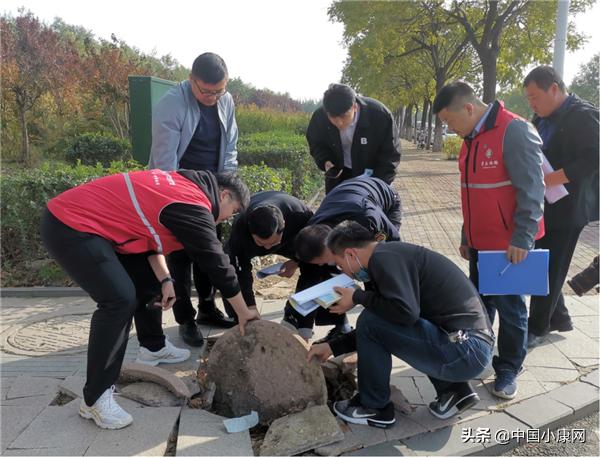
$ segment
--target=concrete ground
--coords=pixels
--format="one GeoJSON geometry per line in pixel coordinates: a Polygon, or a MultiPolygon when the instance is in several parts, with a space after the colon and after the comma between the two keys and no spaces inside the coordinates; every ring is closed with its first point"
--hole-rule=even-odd
{"type": "MultiPolygon", "coordinates": [[[[11,291],[4,290],[0,312],[1,454],[7,455],[227,455],[252,453],[247,436],[227,435],[219,419],[185,407],[144,407],[128,399],[118,400],[134,417],[134,425],[120,431],[101,430],[77,416],[77,400],[61,406],[54,401],[60,384],[64,378],[79,379],[85,375],[87,334],[94,303],[87,297],[73,295],[73,291],[34,297],[10,296],[11,291]],[[169,437],[174,444],[173,430],[179,430],[177,445],[168,447],[169,437]],[[191,430],[189,423],[203,425],[191,430]]],[[[397,425],[387,431],[352,425],[346,432],[346,437],[332,453],[353,453],[361,455],[496,455],[506,453],[516,445],[537,445],[536,453],[550,455],[555,443],[581,440],[582,428],[587,441],[597,439],[597,422],[575,422],[598,411],[598,358],[599,352],[598,295],[578,297],[569,294],[566,298],[575,328],[572,332],[552,334],[544,344],[528,353],[524,372],[519,379],[519,393],[513,401],[502,401],[490,395],[493,375],[490,369],[474,382],[482,400],[474,408],[451,420],[441,421],[430,415],[425,406],[434,399],[434,392],[426,377],[397,359],[393,362],[392,383],[401,389],[414,408],[412,414],[398,417],[397,425]]],[[[466,271],[466,262],[459,258],[457,251],[461,223],[457,163],[442,160],[438,155],[405,148],[395,185],[401,196],[404,207],[404,219],[401,231],[404,241],[424,245],[449,257],[466,271]]],[[[598,225],[585,229],[576,251],[570,274],[585,268],[598,252],[598,225]]],[[[190,361],[166,367],[194,389],[194,376],[202,350],[195,349],[190,361]]],[[[259,304],[262,317],[277,322],[281,320],[284,300],[261,300],[259,304]]],[[[164,314],[164,331],[175,345],[182,345],[171,312],[164,314]]],[[[128,344],[126,360],[134,361],[138,348],[134,332],[128,344]]],[[[207,339],[219,336],[218,330],[205,327],[202,331],[207,339]]],[[[574,446],[574,455],[586,455],[591,446],[574,446]]],[[[354,323],[360,310],[355,308],[349,315],[354,323]]],[[[315,337],[323,336],[327,329],[319,328],[315,337]]],[[[514,455],[526,455],[515,449],[514,455]]]]}

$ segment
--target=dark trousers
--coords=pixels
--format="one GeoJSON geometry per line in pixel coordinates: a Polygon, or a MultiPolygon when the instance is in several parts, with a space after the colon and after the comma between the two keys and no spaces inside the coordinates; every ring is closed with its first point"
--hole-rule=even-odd
{"type": "MultiPolygon", "coordinates": [[[[497,313],[499,318],[499,327],[497,339],[498,351],[498,356],[494,356],[492,364],[496,373],[503,370],[510,371],[517,375],[523,363],[527,353],[527,310],[524,297],[520,295],[501,295],[493,296],[487,295],[481,297],[492,325],[497,313]]],[[[470,248],[470,259],[469,267],[471,280],[478,289],[478,270],[477,266],[478,252],[470,248]]]]}
{"type": "Polygon", "coordinates": [[[332,189],[342,182],[348,179],[352,178],[352,169],[344,167],[340,176],[336,178],[325,176],[325,194],[329,193],[332,189]]]}
{"type": "Polygon", "coordinates": [[[461,385],[481,374],[490,361],[493,351],[492,344],[475,337],[470,337],[462,343],[451,342],[447,332],[431,322],[421,318],[414,325],[400,325],[389,321],[365,308],[358,318],[356,332],[358,360],[358,386],[361,403],[364,407],[381,409],[389,402],[390,392],[390,378],[393,354],[414,368],[428,375],[438,395],[450,389],[459,390],[461,385]]]}
{"type": "Polygon", "coordinates": [[[536,242],[536,249],[549,249],[549,296],[532,296],[530,301],[529,322],[529,331],[533,334],[540,336],[547,334],[552,326],[570,323],[571,319],[565,304],[562,290],[577,242],[583,227],[575,227],[562,230],[546,230],[545,236],[536,242]]]}
{"type": "MultiPolygon", "coordinates": [[[[196,315],[196,311],[192,303],[191,296],[192,277],[198,296],[198,307],[201,312],[208,313],[214,311],[215,305],[214,301],[216,290],[212,284],[209,277],[200,267],[198,263],[194,262],[184,250],[173,252],[167,256],[167,262],[169,270],[174,281],[174,286],[177,299],[173,307],[174,316],[178,324],[183,324],[194,320],[196,315]]],[[[232,309],[230,306],[225,308],[231,317],[232,309]]],[[[219,240],[221,236],[220,224],[217,229],[219,240]]]]}
{"type": "Polygon", "coordinates": [[[198,294],[199,304],[199,309],[206,312],[212,311],[214,302],[215,290],[207,275],[199,269],[198,265],[192,260],[184,250],[173,252],[167,256],[167,262],[169,270],[174,281],[174,286],[177,299],[173,307],[174,316],[179,325],[195,320],[196,311],[192,303],[191,293],[192,279],[198,294]]]}
{"type": "Polygon", "coordinates": [[[110,242],[102,237],[73,230],[54,217],[49,211],[45,210],[42,220],[41,233],[43,242],[51,255],[76,283],[86,291],[97,304],[97,308],[92,317],[88,344],[87,365],[87,379],[83,391],[86,404],[90,406],[94,404],[101,394],[118,379],[124,357],[132,321],[134,320],[140,345],[152,351],[156,351],[164,347],[164,335],[162,329],[162,311],[157,308],[147,310],[145,304],[161,291],[161,287],[152,270],[145,255],[132,255],[118,256],[110,242]]]}
{"type": "MultiPolygon", "coordinates": [[[[316,310],[305,316],[303,316],[294,309],[288,301],[285,306],[284,311],[284,319],[292,324],[297,328],[308,328],[312,329],[314,325],[343,325],[346,319],[346,314],[337,314],[331,313],[326,309],[319,306],[316,310]]],[[[331,273],[340,273],[336,268],[328,265],[317,265],[300,262],[300,275],[297,283],[295,292],[299,292],[331,278],[331,273]]]]}

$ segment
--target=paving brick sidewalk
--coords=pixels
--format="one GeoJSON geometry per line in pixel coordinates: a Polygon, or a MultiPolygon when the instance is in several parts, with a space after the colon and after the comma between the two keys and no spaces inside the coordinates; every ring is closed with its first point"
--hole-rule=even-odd
{"type": "MultiPolygon", "coordinates": [[[[187,434],[178,441],[177,455],[194,454],[209,455],[248,453],[248,439],[227,435],[214,417],[194,419],[194,410],[173,408],[148,408],[125,399],[123,403],[134,416],[134,425],[118,432],[101,430],[78,417],[75,403],[59,406],[51,406],[61,380],[70,376],[84,376],[86,347],[90,316],[94,309],[92,299],[80,297],[56,297],[52,298],[3,298],[0,313],[1,455],[163,455],[178,416],[184,423],[189,417],[204,425],[195,429],[196,436],[188,436],[190,423],[178,426],[187,434]]],[[[357,454],[402,455],[498,454],[508,448],[499,449],[497,441],[499,431],[522,433],[536,427],[543,429],[572,421],[576,416],[598,409],[598,347],[600,336],[598,325],[598,299],[596,295],[580,297],[569,295],[566,299],[575,327],[572,332],[552,335],[545,344],[531,351],[525,362],[526,370],[519,379],[519,395],[510,402],[500,401],[491,395],[492,372],[488,370],[476,383],[481,402],[461,416],[445,421],[433,418],[425,407],[434,397],[434,392],[426,377],[397,359],[393,361],[392,383],[399,387],[414,407],[412,415],[400,416],[394,428],[384,431],[354,425],[346,429],[346,440],[337,446],[337,454],[359,448],[357,454]],[[489,430],[490,438],[464,440],[468,430],[489,430]]],[[[401,194],[404,207],[404,218],[401,232],[405,241],[423,245],[443,253],[466,270],[466,263],[456,254],[460,220],[457,162],[448,162],[433,154],[409,149],[406,145],[395,186],[401,194]]],[[[584,268],[598,251],[597,226],[586,229],[576,251],[572,272],[584,268]]],[[[195,350],[190,361],[166,367],[194,388],[194,376],[201,350],[195,350]]],[[[281,321],[283,300],[258,300],[263,318],[281,321]]],[[[176,345],[182,345],[171,313],[165,313],[164,331],[176,345]]],[[[134,360],[138,349],[136,337],[132,335],[126,354],[126,360],[134,360]]],[[[205,327],[202,332],[209,338],[218,336],[220,331],[205,327]]],[[[356,308],[349,315],[354,323],[359,312],[356,308]]],[[[320,328],[315,337],[324,335],[325,329],[320,328]]]]}

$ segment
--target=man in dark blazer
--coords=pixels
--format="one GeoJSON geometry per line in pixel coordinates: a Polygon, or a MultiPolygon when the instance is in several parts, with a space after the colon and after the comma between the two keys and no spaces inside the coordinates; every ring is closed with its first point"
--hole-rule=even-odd
{"type": "Polygon", "coordinates": [[[542,150],[554,171],[546,174],[544,178],[546,186],[564,185],[569,194],[553,203],[546,202],[544,213],[546,235],[536,243],[536,247],[550,250],[549,279],[549,296],[532,296],[530,307],[528,343],[529,348],[539,345],[550,331],[572,331],[572,323],[561,292],[580,233],[588,222],[598,220],[599,123],[598,108],[586,101],[566,92],[565,84],[552,67],[540,66],[531,71],[524,80],[524,90],[530,106],[535,114],[533,121],[543,141],[542,150]]]}
{"type": "Polygon", "coordinates": [[[386,106],[374,99],[357,95],[353,89],[344,84],[332,84],[324,94],[323,105],[314,112],[308,126],[306,135],[310,150],[317,166],[325,172],[326,193],[344,180],[364,174],[379,178],[389,184],[393,181],[400,158],[400,141],[392,114],[386,106]]]}

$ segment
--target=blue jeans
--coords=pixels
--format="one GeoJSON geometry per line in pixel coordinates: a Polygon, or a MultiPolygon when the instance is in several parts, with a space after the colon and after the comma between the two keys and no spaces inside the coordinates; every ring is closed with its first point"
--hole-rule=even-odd
{"type": "MultiPolygon", "coordinates": [[[[497,337],[498,351],[499,356],[494,356],[492,365],[496,373],[505,370],[510,371],[516,375],[519,371],[526,357],[527,347],[528,315],[524,297],[520,295],[506,295],[502,296],[481,296],[492,324],[497,311],[499,318],[499,329],[497,337]]],[[[477,250],[470,249],[471,258],[469,266],[471,280],[478,289],[477,250]]]]}
{"type": "Polygon", "coordinates": [[[459,383],[465,383],[481,374],[491,360],[493,347],[487,342],[473,336],[460,344],[449,341],[448,333],[428,320],[420,319],[413,325],[402,325],[391,322],[366,309],[358,317],[356,332],[358,359],[358,384],[361,402],[364,407],[381,409],[389,402],[390,390],[390,377],[392,365],[391,355],[396,356],[414,368],[428,375],[438,395],[459,383]]]}

